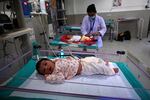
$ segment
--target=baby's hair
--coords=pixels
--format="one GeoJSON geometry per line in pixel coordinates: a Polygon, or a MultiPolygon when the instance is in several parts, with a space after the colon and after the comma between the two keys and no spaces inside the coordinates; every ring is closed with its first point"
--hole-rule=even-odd
{"type": "Polygon", "coordinates": [[[50,60],[47,58],[43,58],[39,60],[36,64],[36,69],[39,74],[44,75],[44,74],[39,71],[40,66],[42,61],[45,60],[50,60]]]}

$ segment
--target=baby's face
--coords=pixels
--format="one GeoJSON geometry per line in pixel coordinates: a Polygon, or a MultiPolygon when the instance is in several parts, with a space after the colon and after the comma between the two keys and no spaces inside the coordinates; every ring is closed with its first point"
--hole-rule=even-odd
{"type": "Polygon", "coordinates": [[[39,69],[40,73],[45,74],[43,75],[50,74],[53,72],[55,66],[54,62],[53,62],[50,60],[43,60],[40,65],[39,69]]]}

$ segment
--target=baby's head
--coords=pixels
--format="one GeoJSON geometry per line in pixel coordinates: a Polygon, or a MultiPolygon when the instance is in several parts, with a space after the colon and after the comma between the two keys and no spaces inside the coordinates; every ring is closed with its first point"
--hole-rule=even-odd
{"type": "Polygon", "coordinates": [[[42,75],[51,74],[53,72],[55,65],[55,63],[53,61],[46,58],[43,58],[37,62],[36,67],[37,72],[42,75]]]}

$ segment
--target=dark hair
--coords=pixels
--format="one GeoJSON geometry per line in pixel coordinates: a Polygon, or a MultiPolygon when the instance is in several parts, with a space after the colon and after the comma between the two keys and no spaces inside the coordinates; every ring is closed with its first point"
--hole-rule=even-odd
{"type": "Polygon", "coordinates": [[[40,65],[43,60],[50,60],[47,58],[43,58],[39,60],[36,64],[36,69],[39,74],[44,75],[44,74],[39,71],[40,65]]]}
{"type": "Polygon", "coordinates": [[[97,12],[95,6],[95,4],[92,4],[87,7],[87,11],[88,13],[95,12],[96,13],[97,12]]]}

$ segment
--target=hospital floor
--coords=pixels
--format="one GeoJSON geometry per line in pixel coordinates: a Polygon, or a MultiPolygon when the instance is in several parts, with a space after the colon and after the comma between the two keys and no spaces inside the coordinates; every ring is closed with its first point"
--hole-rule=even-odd
{"type": "Polygon", "coordinates": [[[125,40],[122,42],[113,40],[112,42],[105,40],[104,41],[104,47],[101,49],[104,49],[106,51],[113,52],[117,50],[124,50],[130,52],[133,56],[146,65],[148,66],[146,67],[150,67],[150,42],[148,42],[150,39],[148,38],[144,38],[141,40],[135,39],[137,38],[133,38],[130,40],[125,40]]]}

